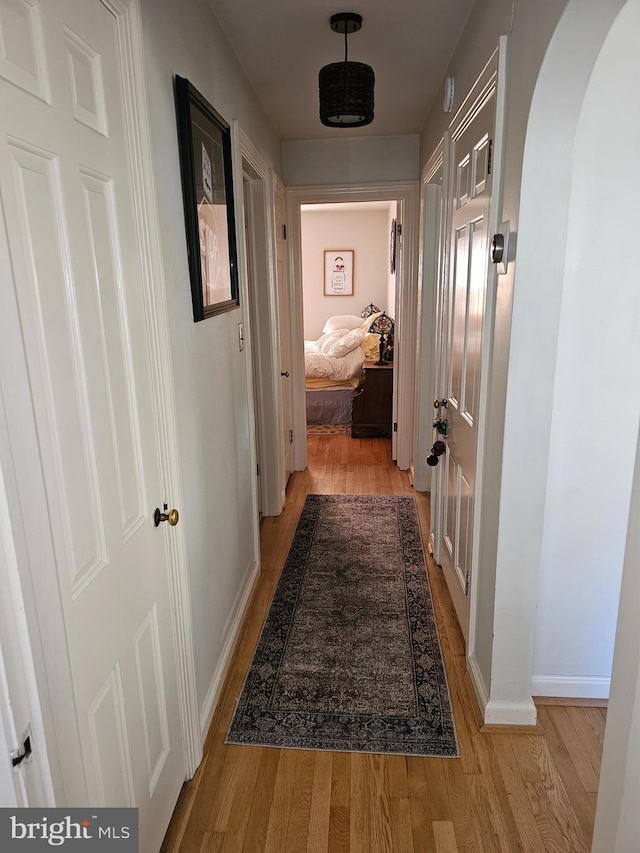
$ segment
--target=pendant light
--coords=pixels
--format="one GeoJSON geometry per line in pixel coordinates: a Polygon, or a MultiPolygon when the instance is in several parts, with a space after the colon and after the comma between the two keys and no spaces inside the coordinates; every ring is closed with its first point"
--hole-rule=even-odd
{"type": "Polygon", "coordinates": [[[332,31],[344,34],[345,46],[345,58],[343,62],[332,63],[321,68],[319,75],[320,120],[325,125],[331,127],[360,127],[372,122],[374,115],[374,73],[371,67],[363,63],[347,61],[347,36],[361,29],[363,16],[352,12],[336,13],[329,19],[332,31]]]}

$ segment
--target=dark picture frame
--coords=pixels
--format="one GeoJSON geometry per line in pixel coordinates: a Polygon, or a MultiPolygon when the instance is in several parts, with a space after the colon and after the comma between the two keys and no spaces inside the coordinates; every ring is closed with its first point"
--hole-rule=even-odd
{"type": "Polygon", "coordinates": [[[175,80],[175,92],[180,162],[194,322],[213,316],[239,307],[239,295],[230,126],[187,79],[176,75],[175,80]]]}
{"type": "Polygon", "coordinates": [[[395,274],[396,270],[396,251],[397,229],[396,218],[392,219],[390,237],[390,274],[395,274]]]}

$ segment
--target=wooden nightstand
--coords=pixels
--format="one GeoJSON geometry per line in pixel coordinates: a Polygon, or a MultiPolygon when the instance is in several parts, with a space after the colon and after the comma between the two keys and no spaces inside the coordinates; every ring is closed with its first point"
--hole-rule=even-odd
{"type": "Polygon", "coordinates": [[[355,397],[353,403],[351,437],[391,437],[392,433],[393,364],[377,365],[372,362],[366,362],[364,384],[362,392],[355,397]]]}

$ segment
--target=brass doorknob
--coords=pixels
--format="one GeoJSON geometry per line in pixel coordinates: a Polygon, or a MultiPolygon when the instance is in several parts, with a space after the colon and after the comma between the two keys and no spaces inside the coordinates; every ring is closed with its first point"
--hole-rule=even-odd
{"type": "Polygon", "coordinates": [[[435,399],[433,405],[436,410],[437,410],[441,408],[447,408],[447,399],[443,399],[441,400],[435,399]]]}
{"type": "MultiPolygon", "coordinates": [[[[168,522],[170,526],[176,526],[179,520],[179,513],[177,509],[172,509],[168,512],[163,512],[157,507],[154,513],[154,524],[157,528],[161,522],[168,522]]],[[[166,511],[166,504],[165,509],[166,511]]]]}

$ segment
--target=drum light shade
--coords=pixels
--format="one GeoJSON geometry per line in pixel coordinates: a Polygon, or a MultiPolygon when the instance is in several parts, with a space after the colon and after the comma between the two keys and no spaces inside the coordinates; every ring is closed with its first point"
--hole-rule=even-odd
{"type": "Polygon", "coordinates": [[[372,68],[364,63],[347,61],[347,35],[361,29],[362,17],[356,13],[338,13],[330,18],[331,29],[345,35],[345,58],[343,62],[332,63],[321,68],[319,75],[320,120],[327,127],[359,127],[371,123],[374,116],[374,90],[375,76],[372,68]]]}

